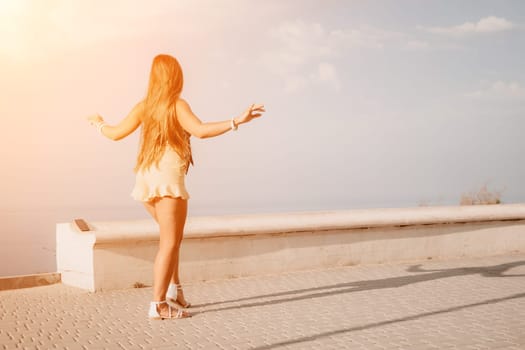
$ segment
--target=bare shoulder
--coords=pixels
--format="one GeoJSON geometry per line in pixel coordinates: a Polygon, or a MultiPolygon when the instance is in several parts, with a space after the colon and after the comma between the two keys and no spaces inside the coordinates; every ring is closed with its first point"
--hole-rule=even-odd
{"type": "Polygon", "coordinates": [[[201,124],[200,120],[193,112],[189,104],[185,99],[179,98],[176,102],[176,116],[179,122],[186,130],[192,134],[195,134],[195,128],[197,124],[201,124]]]}
{"type": "Polygon", "coordinates": [[[178,98],[176,102],[176,109],[179,110],[191,110],[191,108],[189,104],[185,99],[179,98],[178,98]]]}

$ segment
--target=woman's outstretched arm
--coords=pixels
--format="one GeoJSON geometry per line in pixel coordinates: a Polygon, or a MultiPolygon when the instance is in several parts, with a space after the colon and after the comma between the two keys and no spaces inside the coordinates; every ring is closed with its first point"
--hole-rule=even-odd
{"type": "Polygon", "coordinates": [[[140,126],[141,122],[141,116],[143,112],[143,102],[139,102],[131,111],[126,118],[124,118],[117,126],[113,126],[106,124],[101,116],[97,114],[87,118],[89,122],[93,125],[97,125],[102,135],[103,135],[112,140],[117,141],[123,139],[134,131],[140,126]]]}
{"type": "Polygon", "coordinates": [[[187,132],[196,137],[201,138],[208,138],[218,136],[232,129],[232,122],[235,129],[239,125],[250,121],[255,118],[260,117],[265,110],[263,105],[253,105],[248,108],[239,116],[226,121],[214,122],[209,122],[203,123],[192,111],[188,103],[182,99],[178,99],[176,106],[176,112],[178,120],[181,125],[187,132]]]}

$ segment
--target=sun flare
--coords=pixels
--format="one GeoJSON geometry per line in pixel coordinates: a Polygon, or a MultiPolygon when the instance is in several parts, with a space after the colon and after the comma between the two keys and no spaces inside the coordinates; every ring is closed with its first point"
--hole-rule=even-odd
{"type": "Polygon", "coordinates": [[[0,53],[7,56],[16,57],[23,51],[24,45],[24,34],[26,25],[24,23],[28,16],[29,1],[20,0],[0,0],[0,53]]]}

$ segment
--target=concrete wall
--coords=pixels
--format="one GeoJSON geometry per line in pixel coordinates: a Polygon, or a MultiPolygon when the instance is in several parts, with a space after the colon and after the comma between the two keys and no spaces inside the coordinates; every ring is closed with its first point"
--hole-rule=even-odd
{"type": "MultiPolygon", "coordinates": [[[[525,251],[525,204],[506,205],[355,210],[344,211],[189,218],[181,250],[181,278],[183,282],[226,278],[367,263],[379,263],[418,259],[492,255],[515,251],[525,251]]],[[[136,282],[151,286],[153,261],[158,247],[158,227],[152,220],[118,222],[93,222],[91,231],[80,233],[69,223],[57,224],[57,264],[63,283],[81,287],[92,291],[133,287],[136,282]]]]}

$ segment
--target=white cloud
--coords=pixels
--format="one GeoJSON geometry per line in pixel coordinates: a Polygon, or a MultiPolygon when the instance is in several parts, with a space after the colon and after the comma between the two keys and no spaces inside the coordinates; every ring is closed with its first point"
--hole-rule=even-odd
{"type": "Polygon", "coordinates": [[[458,46],[447,43],[436,43],[416,38],[411,35],[397,31],[389,31],[379,28],[368,26],[362,26],[358,28],[340,28],[329,30],[319,23],[309,23],[302,20],[284,22],[269,31],[271,46],[259,60],[267,70],[281,77],[284,82],[284,90],[289,93],[293,93],[319,83],[330,84],[337,92],[343,87],[337,75],[337,70],[334,60],[344,55],[350,50],[356,49],[377,50],[381,51],[391,48],[422,51],[446,49],[458,49],[458,46]]]}
{"type": "Polygon", "coordinates": [[[325,84],[331,86],[337,93],[341,88],[341,84],[337,75],[337,71],[335,65],[325,62],[318,63],[317,69],[309,74],[298,75],[298,74],[285,76],[284,87],[284,91],[288,93],[294,93],[302,90],[313,84],[325,84]]]}
{"type": "Polygon", "coordinates": [[[466,93],[465,96],[470,98],[477,99],[525,99],[525,87],[515,81],[511,82],[500,81],[490,82],[492,83],[486,82],[482,83],[482,87],[474,91],[466,93]]]}
{"type": "Polygon", "coordinates": [[[286,92],[295,92],[305,88],[312,84],[323,83],[328,83],[338,92],[342,87],[337,75],[336,67],[332,60],[344,54],[347,49],[362,48],[379,50],[404,38],[404,34],[397,32],[391,32],[376,28],[365,26],[358,29],[340,29],[328,30],[319,23],[310,23],[300,20],[284,22],[269,31],[269,35],[273,46],[262,56],[260,61],[268,71],[283,77],[286,92]]]}
{"type": "Polygon", "coordinates": [[[338,78],[336,66],[334,60],[344,55],[349,51],[354,49],[380,51],[394,48],[415,51],[442,50],[461,49],[458,45],[451,43],[439,43],[417,38],[410,34],[397,31],[390,31],[370,26],[364,25],[357,28],[338,28],[330,30],[318,23],[311,23],[300,20],[284,22],[269,31],[271,46],[259,60],[267,70],[283,78],[285,91],[290,93],[299,91],[314,84],[323,83],[331,85],[336,91],[340,91],[342,84],[338,78]]]}
{"type": "Polygon", "coordinates": [[[437,34],[441,34],[455,36],[463,36],[473,34],[488,33],[505,31],[513,29],[516,25],[507,19],[493,16],[489,16],[481,19],[477,22],[466,22],[460,25],[445,27],[438,27],[422,28],[428,31],[437,34]]]}
{"type": "MultiPolygon", "coordinates": [[[[365,25],[355,28],[339,28],[329,29],[321,24],[308,22],[299,19],[292,21],[285,21],[276,27],[269,30],[270,46],[261,57],[259,61],[267,71],[280,76],[284,80],[285,92],[296,92],[307,87],[320,82],[331,84],[337,91],[343,87],[337,77],[334,60],[344,55],[349,51],[354,49],[380,51],[393,48],[414,51],[447,50],[454,50],[463,48],[456,44],[448,42],[438,42],[424,38],[417,38],[413,34],[387,30],[365,25]]],[[[488,27],[487,21],[481,21],[481,28],[488,27]]]]}
{"type": "Polygon", "coordinates": [[[335,36],[328,32],[318,23],[307,23],[300,20],[283,22],[276,28],[270,30],[269,34],[273,48],[267,51],[260,59],[261,64],[269,71],[281,77],[284,81],[284,91],[288,93],[293,93],[302,90],[312,83],[319,80],[319,72],[314,68],[319,65],[320,61],[325,61],[337,55],[339,50],[336,44],[338,40],[335,36]]]}
{"type": "Polygon", "coordinates": [[[336,67],[332,64],[331,63],[321,62],[318,66],[318,74],[315,78],[322,82],[326,82],[330,84],[338,91],[340,90],[341,85],[337,75],[336,67]]]}
{"type": "Polygon", "coordinates": [[[334,56],[338,50],[337,45],[334,45],[335,40],[319,23],[306,23],[300,20],[290,22],[285,22],[269,32],[271,41],[276,44],[273,49],[262,56],[262,61],[267,68],[271,71],[278,74],[284,74],[296,72],[298,68],[306,65],[317,59],[334,56]]]}

